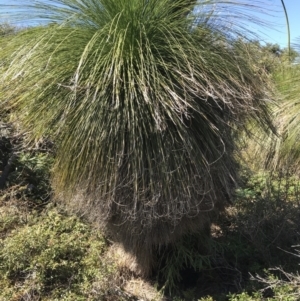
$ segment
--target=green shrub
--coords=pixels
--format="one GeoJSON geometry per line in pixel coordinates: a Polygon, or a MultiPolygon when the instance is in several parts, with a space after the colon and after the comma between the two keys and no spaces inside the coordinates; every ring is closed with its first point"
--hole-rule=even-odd
{"type": "Polygon", "coordinates": [[[264,300],[271,301],[298,301],[300,298],[300,278],[299,274],[294,274],[288,273],[280,269],[270,269],[270,270],[265,277],[256,276],[251,280],[255,280],[263,284],[263,288],[253,294],[249,294],[245,292],[238,294],[230,294],[228,301],[260,301],[264,300]],[[273,274],[274,270],[281,272],[277,275],[273,274]]]}
{"type": "Polygon", "coordinates": [[[252,176],[248,173],[248,178],[243,187],[237,190],[236,197],[234,204],[227,212],[229,220],[235,227],[230,230],[232,234],[236,233],[236,235],[231,235],[231,237],[244,242],[243,244],[253,257],[260,258],[261,264],[278,265],[284,265],[289,268],[295,267],[295,258],[290,256],[286,257],[283,251],[279,251],[278,248],[286,250],[290,250],[292,245],[299,243],[299,234],[300,229],[298,221],[300,217],[300,213],[298,208],[300,197],[300,178],[293,176],[286,176],[264,172],[252,176]]]}
{"type": "Polygon", "coordinates": [[[18,122],[13,123],[8,121],[12,118],[13,113],[9,112],[1,112],[0,131],[0,200],[5,201],[18,199],[28,203],[32,207],[38,207],[42,208],[50,199],[52,189],[50,183],[50,171],[52,167],[54,158],[54,147],[52,142],[44,138],[34,143],[28,141],[28,135],[22,134],[18,122]]]}
{"type": "Polygon", "coordinates": [[[15,229],[6,237],[0,241],[0,285],[2,289],[0,293],[1,300],[12,300],[23,294],[24,298],[26,294],[31,296],[29,300],[100,300],[113,285],[116,271],[114,269],[113,264],[104,259],[107,244],[101,235],[91,231],[89,227],[74,217],[62,215],[53,209],[37,217],[31,223],[15,229]]]}
{"type": "Polygon", "coordinates": [[[16,196],[23,199],[30,201],[31,205],[36,206],[45,204],[49,200],[51,195],[50,176],[50,172],[53,162],[53,155],[49,153],[42,152],[39,150],[32,152],[25,150],[18,155],[13,165],[13,169],[10,174],[8,178],[8,186],[17,186],[25,188],[16,192],[16,196]]]}
{"type": "MultiPolygon", "coordinates": [[[[279,102],[274,106],[271,106],[274,123],[278,134],[263,132],[258,128],[254,126],[249,128],[255,135],[257,139],[246,141],[245,155],[248,165],[256,168],[256,170],[263,169],[275,172],[282,172],[287,175],[300,174],[299,165],[300,167],[300,146],[299,141],[300,135],[299,120],[299,111],[300,87],[299,83],[300,77],[300,64],[296,63],[290,63],[288,59],[277,66],[272,72],[272,79],[274,83],[274,92],[279,102]]],[[[299,44],[296,49],[298,53],[293,49],[294,56],[298,55],[299,60],[299,44]]]]}
{"type": "Polygon", "coordinates": [[[183,236],[177,243],[166,248],[160,255],[159,273],[158,278],[163,279],[164,290],[168,291],[173,294],[175,293],[179,293],[182,288],[178,285],[183,281],[185,281],[182,274],[186,271],[192,273],[210,269],[211,252],[210,247],[211,242],[209,236],[203,237],[203,233],[199,234],[189,235],[183,236]]]}

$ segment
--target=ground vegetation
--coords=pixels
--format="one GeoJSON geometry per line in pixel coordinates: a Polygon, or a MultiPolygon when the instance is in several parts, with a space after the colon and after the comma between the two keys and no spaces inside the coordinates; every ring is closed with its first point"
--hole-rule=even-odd
{"type": "Polygon", "coordinates": [[[51,5],[68,4],[63,9],[41,5],[38,10],[28,2],[28,15],[54,21],[49,25],[18,29],[5,25],[1,26],[0,63],[1,83],[0,102],[0,298],[5,301],[42,300],[114,300],[118,301],[157,300],[245,301],[268,300],[296,301],[300,299],[299,278],[299,172],[297,107],[299,95],[299,66],[297,62],[297,47],[284,51],[277,45],[264,45],[246,38],[238,26],[227,27],[215,6],[206,6],[196,18],[193,14],[194,1],[178,1],[166,12],[148,2],[143,11],[136,0],[129,4],[125,1],[110,6],[114,1],[105,0],[99,7],[96,1],[50,1],[51,5]],[[151,25],[154,21],[167,40],[158,39],[151,25]],[[98,24],[88,4],[92,5],[103,18],[98,24]],[[97,49],[109,60],[97,60],[97,49]],[[215,205],[218,210],[203,212],[209,205],[215,205]],[[131,19],[139,15],[140,29],[131,19]],[[76,40],[81,47],[70,50],[76,40]],[[176,166],[183,166],[183,170],[172,170],[176,166]],[[128,39],[137,33],[139,39],[128,39]],[[191,55],[200,54],[200,60],[191,55]]]}
{"type": "Polygon", "coordinates": [[[196,1],[143,0],[121,1],[106,0],[96,1],[47,1],[24,2],[28,12],[14,15],[16,20],[47,20],[46,24],[27,28],[5,38],[5,46],[1,49],[2,71],[0,102],[1,109],[13,110],[30,143],[36,143],[44,139],[55,140],[56,150],[52,174],[53,195],[71,210],[82,213],[104,231],[135,260],[130,266],[139,274],[150,274],[155,264],[157,250],[175,242],[186,234],[199,232],[209,233],[211,218],[226,206],[238,181],[235,136],[250,120],[266,130],[272,127],[267,105],[272,98],[269,80],[263,69],[254,69],[254,59],[245,46],[243,20],[253,20],[251,9],[255,10],[255,6],[241,3],[224,4],[220,1],[208,1],[196,6],[196,1]],[[242,23],[227,24],[228,18],[238,18],[240,11],[244,11],[242,23]]]}

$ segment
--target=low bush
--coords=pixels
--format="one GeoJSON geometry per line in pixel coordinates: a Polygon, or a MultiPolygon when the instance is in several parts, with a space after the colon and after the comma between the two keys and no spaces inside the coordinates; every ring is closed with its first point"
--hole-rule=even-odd
{"type": "Polygon", "coordinates": [[[74,217],[65,215],[54,209],[50,209],[39,216],[35,216],[27,223],[14,229],[10,233],[0,240],[0,299],[9,301],[15,300],[102,300],[104,295],[110,295],[109,291],[114,288],[114,279],[116,279],[116,271],[113,264],[104,258],[107,247],[107,243],[102,236],[74,217]]]}
{"type": "Polygon", "coordinates": [[[0,200],[7,201],[17,199],[21,200],[27,203],[32,207],[43,207],[50,199],[52,190],[50,182],[50,172],[54,158],[54,147],[52,142],[44,138],[34,143],[28,141],[26,134],[23,134],[18,124],[9,122],[12,114],[8,112],[0,113],[0,200]]]}

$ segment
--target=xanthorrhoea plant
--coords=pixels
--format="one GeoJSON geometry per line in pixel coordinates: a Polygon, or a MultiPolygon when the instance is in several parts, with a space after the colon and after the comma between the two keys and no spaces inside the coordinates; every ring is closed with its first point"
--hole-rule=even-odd
{"type": "Polygon", "coordinates": [[[216,207],[222,207],[230,195],[236,176],[234,129],[243,127],[245,120],[252,118],[267,126],[269,122],[265,99],[267,83],[261,73],[255,71],[242,42],[232,44],[235,39],[241,36],[245,28],[239,22],[238,15],[245,19],[247,15],[243,8],[252,8],[246,4],[224,1],[202,1],[194,8],[195,1],[178,0],[50,0],[46,1],[23,1],[22,12],[14,10],[16,19],[26,16],[37,21],[52,21],[46,25],[40,25],[21,32],[10,40],[1,52],[3,73],[1,81],[1,105],[15,108],[18,117],[35,139],[47,134],[55,137],[58,149],[53,176],[53,183],[56,195],[97,221],[124,245],[125,249],[137,256],[140,272],[147,273],[151,267],[151,251],[153,247],[170,243],[187,232],[201,231],[207,225],[210,213],[216,207]]]}
{"type": "Polygon", "coordinates": [[[275,75],[274,79],[278,93],[278,97],[280,101],[278,106],[274,108],[274,123],[278,128],[279,136],[270,138],[263,144],[264,152],[265,166],[272,171],[278,171],[290,174],[296,172],[299,176],[300,168],[300,130],[299,126],[300,122],[299,108],[300,98],[300,65],[296,63],[288,64],[287,63],[282,65],[275,75]]]}
{"type": "Polygon", "coordinates": [[[283,53],[275,67],[272,71],[272,79],[274,86],[274,93],[277,99],[276,104],[271,106],[272,118],[278,133],[267,132],[261,131],[261,129],[255,126],[251,129],[257,139],[248,141],[247,153],[246,158],[247,162],[256,160],[252,166],[256,169],[264,169],[271,172],[280,172],[286,175],[299,174],[300,170],[300,146],[299,142],[300,136],[300,130],[299,126],[300,120],[299,110],[300,92],[300,67],[298,59],[300,56],[299,47],[296,43],[293,48],[290,49],[288,53],[283,53]],[[287,57],[290,53],[290,58],[287,57]]]}

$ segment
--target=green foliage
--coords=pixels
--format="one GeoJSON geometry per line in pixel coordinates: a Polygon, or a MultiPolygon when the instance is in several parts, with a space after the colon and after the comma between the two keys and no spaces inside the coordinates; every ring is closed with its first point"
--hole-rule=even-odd
{"type": "Polygon", "coordinates": [[[290,254],[295,252],[292,245],[299,245],[299,220],[300,216],[299,207],[300,193],[297,188],[300,184],[299,178],[293,177],[289,178],[267,173],[254,174],[245,170],[242,176],[243,184],[237,191],[234,203],[226,209],[226,213],[221,215],[212,229],[213,248],[210,253],[210,264],[211,268],[207,268],[199,277],[196,288],[201,292],[201,296],[210,296],[214,301],[235,300],[281,300],[285,294],[279,292],[280,289],[284,290],[285,285],[295,293],[299,287],[296,281],[299,258],[290,254]],[[269,267],[281,266],[284,272],[272,271],[268,272],[269,267]],[[274,286],[270,287],[271,276],[276,277],[282,281],[273,281],[274,286]],[[252,275],[264,275],[261,277],[249,277],[252,275]]]}
{"type": "Polygon", "coordinates": [[[290,175],[279,173],[273,173],[265,171],[261,171],[254,174],[248,171],[243,173],[244,183],[236,192],[237,200],[255,200],[258,198],[263,198],[271,202],[291,202],[295,204],[299,202],[300,192],[300,186],[299,177],[295,175],[290,175]]]}
{"type": "Polygon", "coordinates": [[[31,204],[32,207],[43,206],[49,201],[52,190],[50,186],[50,171],[52,167],[54,159],[55,148],[51,140],[44,138],[30,144],[27,134],[21,131],[19,122],[11,122],[15,113],[8,111],[2,111],[0,114],[0,200],[3,201],[18,199],[31,204]]]}
{"type": "Polygon", "coordinates": [[[204,297],[198,300],[199,301],[213,301],[215,300],[211,297],[204,297]]]}
{"type": "Polygon", "coordinates": [[[188,235],[181,238],[177,243],[165,250],[164,254],[160,254],[162,259],[160,264],[158,277],[164,280],[164,289],[165,289],[174,294],[179,292],[178,284],[183,280],[182,273],[187,270],[198,272],[210,268],[210,263],[209,246],[210,242],[208,236],[203,239],[203,233],[200,235],[188,235]]]}
{"type": "Polygon", "coordinates": [[[244,292],[243,292],[239,294],[230,294],[229,297],[228,301],[259,301],[264,299],[260,293],[256,293],[253,295],[249,295],[248,293],[244,292]]]}
{"type": "MultiPolygon", "coordinates": [[[[202,300],[265,300],[266,294],[263,290],[271,280],[274,285],[269,296],[269,300],[297,300],[298,285],[297,274],[289,274],[290,280],[284,275],[265,274],[263,269],[273,266],[281,266],[290,272],[297,267],[298,259],[281,250],[291,251],[291,245],[299,244],[299,189],[299,179],[295,177],[284,177],[279,174],[271,174],[263,173],[253,174],[245,170],[242,176],[243,186],[237,191],[235,202],[218,221],[219,231],[213,230],[211,241],[197,235],[185,236],[171,247],[162,248],[163,252],[158,255],[162,260],[159,271],[160,279],[166,282],[165,290],[172,288],[172,294],[180,294],[179,300],[192,300],[197,298],[199,286],[204,287],[201,296],[210,295],[202,300]],[[182,283],[186,281],[184,273],[195,273],[197,286],[186,289],[182,283]],[[246,279],[249,272],[253,275],[265,275],[263,283],[261,278],[250,282],[246,279]],[[217,285],[226,286],[225,291],[219,290],[217,285]],[[226,298],[228,291],[236,292],[226,298]],[[260,293],[251,293],[262,289],[260,293]],[[246,292],[239,293],[242,289],[246,292]],[[236,287],[237,282],[240,286],[236,287]]],[[[98,234],[74,217],[67,216],[52,209],[46,213],[31,212],[22,198],[10,199],[0,203],[0,235],[1,239],[0,252],[0,299],[6,301],[27,299],[31,300],[96,300],[119,299],[130,300],[130,295],[117,296],[109,289],[117,283],[125,281],[106,254],[107,242],[98,234]]],[[[29,169],[42,171],[47,170],[44,157],[37,153],[29,155],[20,155],[20,161],[29,169]]],[[[27,172],[19,172],[19,182],[27,182],[27,172]]],[[[121,287],[117,292],[123,292],[121,287]]],[[[26,196],[29,200],[33,196],[26,196]]]]}
{"type": "Polygon", "coordinates": [[[0,131],[1,136],[0,143],[0,153],[1,157],[0,162],[0,172],[4,173],[7,168],[4,185],[3,189],[0,190],[0,200],[3,201],[16,198],[30,203],[32,207],[39,206],[43,206],[49,201],[51,193],[50,180],[50,171],[53,164],[53,152],[52,147],[46,145],[46,142],[42,143],[37,143],[34,148],[26,144],[26,139],[21,135],[18,132],[11,124],[6,123],[2,123],[3,128],[7,127],[10,131],[0,131]]]}
{"type": "Polygon", "coordinates": [[[10,231],[17,228],[17,227],[21,227],[31,220],[34,216],[29,216],[27,210],[19,204],[18,205],[14,204],[8,207],[6,203],[1,201],[0,212],[0,228],[1,238],[3,238],[10,233],[10,231]]]}
{"type": "MultiPolygon", "coordinates": [[[[223,204],[230,195],[237,177],[236,172],[234,129],[244,127],[246,120],[251,119],[268,128],[270,124],[265,98],[269,83],[263,72],[254,69],[243,43],[232,46],[236,38],[243,36],[243,21],[228,24],[228,18],[240,18],[240,12],[244,11],[243,20],[251,18],[250,6],[235,2],[218,6],[219,1],[207,1],[191,13],[195,1],[149,0],[115,1],[111,0],[91,1],[62,0],[25,2],[22,8],[28,7],[26,14],[17,17],[33,20],[45,18],[53,23],[24,30],[9,41],[1,51],[3,74],[1,82],[0,106],[12,108],[17,111],[18,117],[34,138],[50,135],[55,138],[58,148],[53,174],[55,193],[89,214],[101,224],[122,225],[116,232],[130,242],[134,236],[149,244],[164,244],[172,240],[170,229],[186,218],[199,215],[198,224],[206,212],[223,204]]],[[[181,229],[185,232],[182,221],[181,229]]]]}
{"type": "MultiPolygon", "coordinates": [[[[184,278],[183,271],[203,272],[203,279],[218,282],[224,278],[229,291],[242,292],[228,295],[227,300],[234,301],[278,300],[289,301],[299,300],[299,277],[296,273],[278,272],[255,278],[264,287],[258,292],[250,293],[258,287],[249,285],[246,275],[250,272],[257,275],[269,266],[283,265],[289,271],[297,266],[297,258],[286,256],[292,245],[299,243],[299,178],[293,175],[299,168],[298,130],[299,66],[288,66],[287,52],[276,45],[262,46],[255,42],[246,43],[238,24],[227,26],[219,10],[221,1],[208,1],[198,6],[197,14],[192,13],[196,1],[139,0],[119,1],[57,0],[44,4],[40,1],[23,1],[28,11],[19,18],[51,20],[52,24],[16,32],[12,27],[0,25],[0,110],[13,113],[35,141],[46,136],[54,139],[58,149],[53,176],[57,195],[99,219],[105,216],[117,228],[116,233],[124,236],[140,250],[151,250],[139,256],[152,255],[152,244],[164,245],[159,274],[169,289],[174,290],[184,278]],[[219,219],[214,227],[212,241],[200,235],[183,235],[204,228],[206,218],[196,215],[208,207],[227,198],[236,179],[236,131],[258,122],[267,128],[270,124],[266,102],[261,100],[268,97],[269,76],[277,83],[276,92],[282,103],[273,111],[280,136],[263,132],[262,144],[265,151],[251,152],[260,167],[262,161],[276,173],[246,174],[244,185],[236,191],[235,201],[219,219]],[[191,216],[202,222],[184,227],[177,221],[191,216]],[[173,245],[165,246],[171,240],[173,245]]],[[[49,173],[54,159],[49,152],[16,147],[15,136],[6,135],[1,138],[0,159],[1,169],[9,157],[8,151],[16,151],[17,155],[5,189],[0,197],[0,299],[5,300],[114,300],[131,298],[127,295],[114,295],[113,291],[116,281],[124,282],[106,253],[108,245],[104,238],[77,218],[60,213],[51,207],[42,212],[31,211],[39,205],[44,206],[50,195],[49,173]]],[[[180,295],[193,300],[197,288],[191,288],[180,295]]],[[[199,300],[213,301],[213,297],[207,296],[199,300]]]]}
{"type": "Polygon", "coordinates": [[[263,69],[267,74],[274,72],[278,66],[281,62],[281,55],[283,51],[278,44],[269,44],[263,45],[257,40],[253,40],[255,41],[250,41],[245,43],[245,46],[249,54],[249,59],[253,58],[252,64],[253,64],[255,69],[259,72],[259,70],[263,69]]]}
{"type": "Polygon", "coordinates": [[[257,169],[263,168],[277,172],[282,172],[288,175],[292,175],[294,173],[299,174],[299,160],[300,156],[299,137],[299,107],[300,87],[299,83],[300,77],[300,65],[296,63],[296,57],[300,55],[297,51],[299,47],[295,46],[289,57],[286,48],[281,52],[277,62],[276,67],[272,69],[272,76],[275,86],[274,92],[279,101],[277,105],[272,107],[274,123],[277,129],[277,134],[263,132],[256,127],[249,127],[249,130],[253,132],[256,137],[256,141],[247,141],[246,152],[246,158],[247,164],[250,164],[257,169]],[[253,166],[251,161],[255,162],[253,166]]]}
{"type": "Polygon", "coordinates": [[[300,218],[299,214],[298,206],[300,198],[300,181],[298,177],[290,177],[265,173],[261,173],[249,178],[245,184],[244,189],[237,190],[237,196],[233,211],[229,214],[235,219],[237,234],[246,237],[248,242],[248,246],[252,246],[251,252],[263,261],[271,265],[284,264],[288,267],[293,267],[295,263],[292,257],[281,262],[282,252],[278,252],[278,248],[285,250],[289,250],[293,244],[297,244],[299,237],[299,228],[297,220],[300,218]]]}
{"type": "Polygon", "coordinates": [[[264,288],[257,292],[250,294],[243,292],[239,294],[230,294],[228,301],[259,301],[263,300],[274,301],[295,301],[299,300],[300,296],[300,279],[298,274],[290,274],[283,271],[277,268],[281,272],[280,276],[268,272],[266,277],[261,277],[257,276],[253,279],[264,283],[264,288]]]}
{"type": "Polygon", "coordinates": [[[26,198],[30,197],[32,202],[35,198],[37,203],[42,203],[49,200],[50,195],[51,191],[50,182],[50,172],[53,162],[53,157],[51,154],[43,153],[36,153],[24,152],[19,155],[15,163],[15,169],[10,175],[10,185],[13,185],[15,183],[21,185],[27,185],[27,193],[26,198]],[[20,182],[20,177],[24,181],[20,182]]]}
{"type": "Polygon", "coordinates": [[[278,73],[276,79],[277,85],[282,97],[282,103],[275,115],[276,120],[280,133],[280,137],[276,141],[272,150],[274,154],[272,159],[270,161],[273,168],[281,170],[285,172],[298,172],[300,156],[300,147],[298,142],[300,133],[299,128],[299,116],[298,112],[299,110],[300,88],[299,84],[300,74],[300,65],[296,65],[285,68],[278,73]]]}
{"type": "Polygon", "coordinates": [[[103,237],[95,232],[91,231],[89,227],[81,222],[76,218],[63,215],[52,209],[41,215],[22,227],[16,228],[6,237],[0,241],[0,274],[1,300],[14,300],[26,296],[31,296],[29,300],[73,300],[100,300],[102,295],[106,294],[113,282],[115,271],[112,264],[108,265],[108,261],[103,258],[107,245],[103,237]]]}
{"type": "Polygon", "coordinates": [[[30,202],[32,206],[36,206],[45,205],[49,199],[51,194],[50,179],[50,170],[53,163],[53,157],[51,154],[27,151],[29,152],[23,152],[19,154],[13,163],[12,169],[8,177],[6,185],[9,189],[5,191],[1,192],[1,199],[3,200],[15,197],[30,202]]]}

